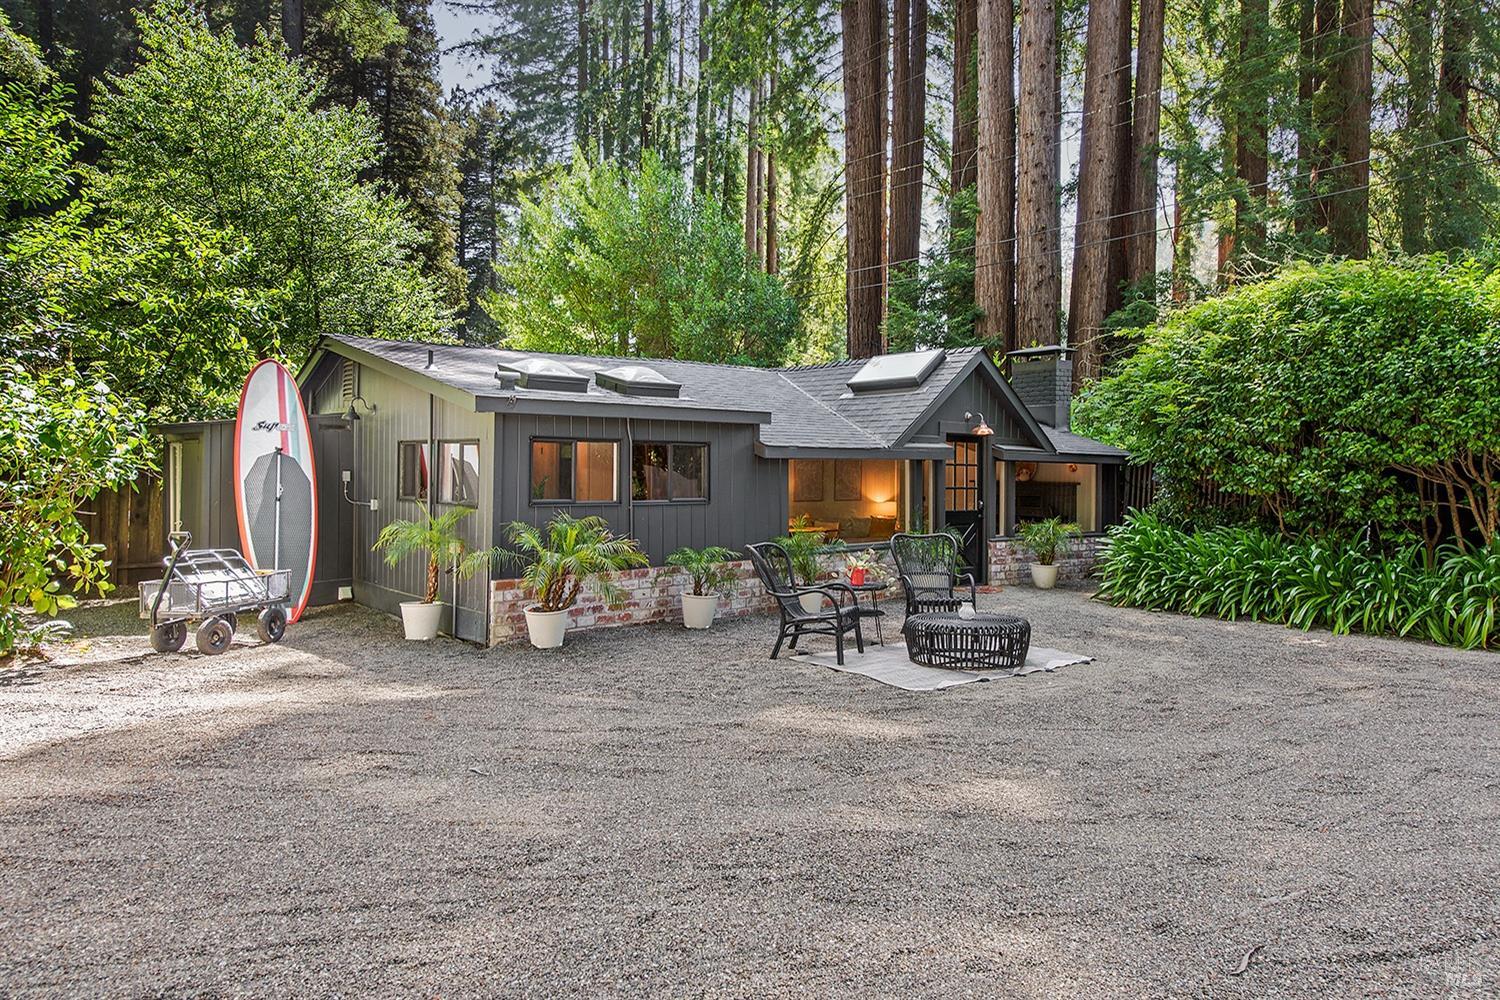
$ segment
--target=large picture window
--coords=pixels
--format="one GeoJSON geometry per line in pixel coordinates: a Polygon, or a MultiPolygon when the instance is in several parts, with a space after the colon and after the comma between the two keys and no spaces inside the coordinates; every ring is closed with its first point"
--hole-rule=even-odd
{"type": "Polygon", "coordinates": [[[531,499],[533,503],[613,503],[618,500],[617,479],[617,443],[612,441],[584,441],[535,439],[531,446],[531,499]]]}
{"type": "Polygon", "coordinates": [[[428,498],[429,474],[429,451],[427,441],[403,441],[398,443],[398,499],[403,500],[425,502],[428,498]]]}
{"type": "Polygon", "coordinates": [[[858,544],[888,541],[895,532],[903,530],[903,512],[906,508],[904,464],[896,460],[794,459],[789,462],[789,532],[818,532],[827,540],[858,544]]]}
{"type": "Polygon", "coordinates": [[[636,443],[633,448],[631,474],[633,500],[641,502],[706,500],[707,496],[707,446],[702,444],[662,443],[636,443]]]}
{"type": "Polygon", "coordinates": [[[477,506],[479,502],[480,465],[479,460],[479,443],[475,441],[439,441],[437,445],[437,501],[441,503],[466,506],[477,506]]]}

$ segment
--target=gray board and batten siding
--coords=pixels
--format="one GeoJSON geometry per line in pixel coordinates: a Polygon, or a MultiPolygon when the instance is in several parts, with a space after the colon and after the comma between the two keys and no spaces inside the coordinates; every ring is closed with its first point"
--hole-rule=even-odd
{"type": "MultiPolygon", "coordinates": [[[[435,462],[438,442],[473,442],[479,446],[479,494],[470,514],[459,523],[459,532],[470,552],[493,546],[493,476],[486,470],[494,468],[494,415],[474,412],[428,392],[397,375],[327,355],[304,380],[304,393],[315,410],[328,414],[345,412],[356,395],[358,420],[346,421],[349,461],[333,474],[340,509],[349,512],[353,597],[359,602],[398,615],[400,602],[422,600],[426,587],[426,562],[420,557],[410,557],[391,567],[374,547],[381,530],[396,519],[420,519],[422,506],[417,500],[401,498],[398,480],[400,443],[424,443],[435,462]],[[343,496],[342,469],[352,472],[347,499],[343,496]],[[371,511],[367,505],[372,498],[379,501],[379,510],[371,511]]],[[[451,619],[444,622],[443,631],[474,642],[488,641],[489,574],[481,572],[461,583],[444,573],[439,598],[450,605],[451,619]]],[[[433,501],[431,509],[435,516],[454,506],[433,501]]]]}
{"type": "MultiPolygon", "coordinates": [[[[755,455],[755,425],[636,418],[497,414],[498,461],[494,462],[496,495],[495,524],[502,540],[505,526],[516,520],[542,525],[561,510],[578,517],[600,515],[615,533],[636,539],[653,565],[662,565],[670,553],[683,546],[701,547],[718,545],[736,549],[786,532],[788,504],[785,460],[760,459],[755,455]],[[616,442],[616,503],[547,502],[531,498],[531,441],[536,440],[607,441],[616,442]],[[631,501],[631,445],[643,443],[682,443],[707,445],[707,498],[701,500],[631,501]]],[[[502,572],[514,573],[515,566],[504,566],[502,572]]]]}

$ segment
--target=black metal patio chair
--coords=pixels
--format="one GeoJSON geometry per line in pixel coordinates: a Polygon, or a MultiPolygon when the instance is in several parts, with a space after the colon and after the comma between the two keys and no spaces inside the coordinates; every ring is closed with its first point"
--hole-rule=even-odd
{"type": "Polygon", "coordinates": [[[945,533],[923,534],[899,533],[892,537],[890,544],[892,556],[906,597],[906,612],[907,616],[927,612],[955,612],[964,603],[974,604],[977,592],[972,573],[958,573],[956,567],[960,565],[957,541],[952,535],[945,533]],[[967,600],[958,595],[958,587],[966,581],[968,590],[967,600]]]}
{"type": "Polygon", "coordinates": [[[831,582],[817,586],[798,586],[789,555],[781,545],[773,542],[746,545],[746,551],[769,596],[776,599],[781,618],[779,634],[770,657],[776,659],[784,642],[791,639],[787,647],[795,651],[799,637],[805,634],[822,634],[834,637],[838,664],[844,664],[844,636],[852,631],[859,653],[864,652],[860,621],[862,616],[855,592],[846,584],[831,582]],[[826,599],[816,611],[807,611],[799,601],[803,594],[817,594],[826,599]]]}

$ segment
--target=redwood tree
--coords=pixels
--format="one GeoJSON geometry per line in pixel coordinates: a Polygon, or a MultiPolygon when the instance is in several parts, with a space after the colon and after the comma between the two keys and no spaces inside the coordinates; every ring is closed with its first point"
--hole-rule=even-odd
{"type": "Polygon", "coordinates": [[[978,109],[979,113],[978,202],[975,261],[975,304],[984,312],[977,327],[981,337],[1002,343],[1008,351],[1016,346],[1014,311],[1015,197],[1016,139],[1014,108],[1014,0],[979,0],[978,27],[978,109]]]}
{"type": "Polygon", "coordinates": [[[1118,94],[1118,76],[1123,70],[1118,61],[1118,35],[1125,29],[1118,0],[1097,0],[1089,5],[1087,33],[1083,117],[1069,321],[1069,345],[1075,348],[1073,375],[1075,388],[1098,375],[1101,354],[1100,343],[1107,308],[1111,233],[1110,220],[1119,165],[1118,145],[1114,130],[1114,104],[1118,94]]]}
{"type": "Polygon", "coordinates": [[[1059,249],[1059,166],[1054,144],[1057,90],[1056,8],[1054,0],[1023,0],[1020,18],[1020,98],[1018,104],[1018,153],[1016,269],[1016,340],[1021,346],[1058,343],[1058,314],[1061,292],[1059,249]]]}
{"type": "Polygon", "coordinates": [[[1161,91],[1163,79],[1163,56],[1165,0],[1140,0],[1132,138],[1132,158],[1129,164],[1130,217],[1127,228],[1126,277],[1130,284],[1139,287],[1154,275],[1156,267],[1157,148],[1160,136],[1161,91]]]}
{"type": "Polygon", "coordinates": [[[869,357],[883,352],[882,322],[885,286],[885,234],[888,34],[885,0],[846,0],[841,6],[845,126],[846,277],[847,351],[851,358],[869,357]]]}

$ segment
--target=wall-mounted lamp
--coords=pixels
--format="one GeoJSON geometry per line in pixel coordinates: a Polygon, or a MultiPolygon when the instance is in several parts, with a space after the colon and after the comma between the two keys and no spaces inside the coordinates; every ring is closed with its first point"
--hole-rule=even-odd
{"type": "Polygon", "coordinates": [[[351,399],[348,407],[343,415],[344,420],[352,422],[362,419],[357,411],[357,404],[363,404],[366,409],[366,414],[376,412],[376,406],[370,403],[361,396],[357,395],[351,399]]]}
{"type": "Polygon", "coordinates": [[[978,424],[972,428],[971,433],[977,436],[984,437],[993,435],[993,430],[987,423],[982,413],[978,414],[971,412],[966,412],[964,418],[966,421],[975,419],[977,415],[978,424]]]}

